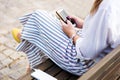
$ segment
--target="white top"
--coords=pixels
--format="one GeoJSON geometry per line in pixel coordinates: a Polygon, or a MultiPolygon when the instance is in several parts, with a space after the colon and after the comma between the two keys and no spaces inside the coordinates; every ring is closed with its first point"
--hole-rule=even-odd
{"type": "Polygon", "coordinates": [[[77,57],[79,58],[90,59],[95,57],[96,56],[106,48],[106,47],[111,46],[111,48],[114,48],[118,46],[119,43],[120,45],[120,0],[103,0],[103,1],[100,6],[98,10],[95,15],[92,16],[90,15],[87,16],[84,23],[82,32],[82,36],[80,36],[80,38],[76,41],[76,45],[77,57]]]}

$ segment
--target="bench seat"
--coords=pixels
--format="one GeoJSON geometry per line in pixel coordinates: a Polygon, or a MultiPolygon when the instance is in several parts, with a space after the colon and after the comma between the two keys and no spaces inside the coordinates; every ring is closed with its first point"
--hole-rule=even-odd
{"type": "MultiPolygon", "coordinates": [[[[43,63],[35,67],[39,69],[40,69],[49,74],[52,76],[53,76],[59,80],[120,80],[120,46],[119,46],[116,48],[111,52],[107,55],[95,65],[91,68],[84,74],[80,77],[73,75],[63,70],[56,65],[49,59],[47,60],[43,63]]],[[[32,71],[31,72],[22,77],[20,80],[34,80],[30,75],[32,71]]]]}

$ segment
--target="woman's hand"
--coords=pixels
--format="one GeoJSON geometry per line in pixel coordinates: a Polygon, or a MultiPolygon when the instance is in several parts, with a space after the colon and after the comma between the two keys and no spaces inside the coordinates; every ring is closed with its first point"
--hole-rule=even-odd
{"type": "Polygon", "coordinates": [[[62,21],[61,20],[62,28],[63,32],[70,38],[71,38],[73,34],[76,34],[76,32],[72,24],[69,20],[67,20],[67,24],[62,21]]]}
{"type": "Polygon", "coordinates": [[[76,41],[79,37],[76,33],[75,29],[72,24],[69,20],[67,20],[67,24],[62,21],[61,20],[62,28],[63,32],[70,38],[72,38],[74,45],[76,42],[76,41]]]}
{"type": "Polygon", "coordinates": [[[76,16],[73,15],[71,16],[66,17],[72,21],[72,22],[76,23],[76,27],[78,28],[82,28],[83,26],[84,20],[83,20],[80,18],[76,16]]]}

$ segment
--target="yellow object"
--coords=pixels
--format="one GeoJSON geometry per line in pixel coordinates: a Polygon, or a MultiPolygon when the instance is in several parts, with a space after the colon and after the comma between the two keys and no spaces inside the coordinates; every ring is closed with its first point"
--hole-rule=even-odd
{"type": "Polygon", "coordinates": [[[15,40],[19,43],[20,43],[20,39],[18,37],[19,32],[20,34],[20,29],[16,28],[12,29],[12,35],[15,40]]]}

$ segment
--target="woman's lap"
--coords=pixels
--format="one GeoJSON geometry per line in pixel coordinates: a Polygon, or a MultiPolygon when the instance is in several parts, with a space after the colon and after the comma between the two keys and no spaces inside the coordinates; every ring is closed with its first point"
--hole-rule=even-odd
{"type": "Polygon", "coordinates": [[[24,16],[21,20],[24,26],[21,35],[22,33],[22,37],[21,38],[23,42],[22,41],[18,47],[18,50],[24,51],[27,54],[28,58],[31,62],[31,64],[33,63],[34,65],[31,66],[34,66],[36,64],[34,63],[38,64],[40,62],[41,58],[40,53],[41,51],[45,53],[50,59],[63,69],[68,71],[74,74],[79,75],[83,74],[88,68],[88,66],[86,66],[84,61],[80,61],[79,63],[77,58],[76,60],[76,52],[75,47],[72,43],[70,39],[66,36],[62,30],[60,22],[57,18],[54,17],[50,14],[45,11],[39,11],[37,10],[31,14],[24,16]],[[30,44],[27,46],[23,48],[28,48],[25,50],[19,48],[22,47],[26,45],[26,44],[30,44]],[[35,61],[33,57],[37,58],[35,61]],[[39,55],[37,56],[33,56],[35,55],[39,55]],[[24,44],[22,43],[25,42],[24,44]],[[27,47],[30,46],[32,47],[27,47]],[[34,55],[32,55],[33,53],[34,55]]]}

